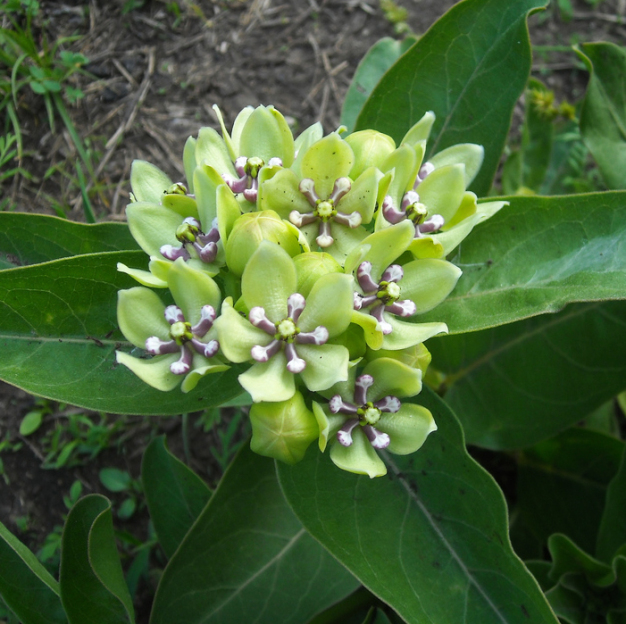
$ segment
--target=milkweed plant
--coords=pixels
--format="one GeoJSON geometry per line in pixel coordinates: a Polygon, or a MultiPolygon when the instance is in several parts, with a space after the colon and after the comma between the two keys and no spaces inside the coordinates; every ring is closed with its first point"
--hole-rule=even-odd
{"type": "MultiPolygon", "coordinates": [[[[38,215],[1,213],[1,379],[44,397],[119,414],[173,415],[220,407],[240,408],[250,421],[251,437],[233,459],[214,492],[157,438],[146,448],[141,469],[145,498],[158,544],[159,574],[150,624],[399,622],[448,624],[626,622],[626,464],[623,439],[626,378],[626,160],[622,90],[626,52],[610,43],[583,44],[574,50],[591,76],[583,102],[558,104],[546,85],[529,77],[531,57],[526,18],[546,5],[541,0],[462,0],[419,39],[380,40],[361,61],[346,97],[340,127],[325,130],[319,122],[297,133],[273,105],[248,106],[230,120],[214,105],[216,127],[203,127],[184,144],[182,180],[141,159],[132,162],[127,223],[78,224],[38,215]],[[507,143],[513,110],[522,95],[525,108],[519,141],[507,143]],[[466,441],[497,480],[466,450],[466,441]]],[[[150,579],[150,551],[139,549],[123,567],[116,546],[111,501],[97,493],[78,500],[66,520],[58,578],[0,523],[0,595],[8,610],[23,624],[133,623],[138,579],[150,579]]]]}

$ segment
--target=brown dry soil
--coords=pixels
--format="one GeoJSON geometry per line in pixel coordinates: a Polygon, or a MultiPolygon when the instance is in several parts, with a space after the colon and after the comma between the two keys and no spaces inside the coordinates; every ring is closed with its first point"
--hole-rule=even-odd
{"type": "MultiPolygon", "coordinates": [[[[41,2],[47,36],[51,42],[62,36],[81,35],[65,47],[88,57],[87,73],[71,78],[86,96],[70,109],[73,122],[89,148],[97,176],[89,184],[90,197],[98,220],[122,220],[129,193],[128,173],[133,159],[148,159],[175,178],[183,179],[182,151],[185,140],[203,125],[217,126],[211,105],[218,104],[229,124],[245,105],[272,104],[286,115],[296,134],[319,119],[328,131],[338,126],[342,100],[358,63],[369,47],[382,36],[394,36],[394,29],[375,0],[247,0],[179,2],[181,19],[177,20],[165,1],[152,1],[123,15],[123,1],[78,3],[41,2]]],[[[35,551],[67,512],[62,499],[76,479],[83,483],[83,493],[106,493],[97,476],[102,467],[117,466],[138,479],[142,451],[153,436],[166,432],[171,449],[183,458],[181,418],[126,418],[123,429],[95,459],[70,468],[44,470],[40,467],[49,449],[43,437],[68,420],[71,408],[53,403],[41,429],[27,438],[19,434],[20,419],[32,408],[34,399],[22,391],[3,384],[0,388],[0,438],[22,446],[16,451],[5,449],[0,457],[0,519],[35,551]]],[[[84,214],[72,164],[77,152],[59,119],[56,134],[50,132],[41,100],[25,88],[17,101],[25,151],[21,165],[30,175],[18,175],[3,184],[1,197],[10,197],[15,209],[54,214],[54,205],[71,219],[82,220],[84,214]]],[[[579,42],[606,40],[622,42],[626,28],[619,23],[626,10],[626,0],[605,0],[596,9],[583,0],[574,0],[574,19],[566,24],[554,8],[531,18],[531,35],[536,46],[567,46],[579,42]]],[[[532,73],[555,89],[558,99],[580,100],[588,77],[573,53],[541,48],[536,51],[532,73]]],[[[217,430],[201,435],[190,418],[189,464],[214,486],[221,470],[209,447],[221,448],[217,430]]],[[[421,34],[455,2],[451,0],[400,0],[409,12],[408,24],[414,33],[421,34]]],[[[128,521],[116,520],[116,527],[144,541],[147,537],[147,512],[142,508],[128,521]]],[[[139,622],[147,622],[155,578],[143,579],[137,600],[139,622]]],[[[108,416],[106,423],[113,428],[116,416],[108,416]]],[[[124,497],[108,494],[117,505],[124,497]]],[[[514,118],[521,119],[521,102],[514,118]]]]}

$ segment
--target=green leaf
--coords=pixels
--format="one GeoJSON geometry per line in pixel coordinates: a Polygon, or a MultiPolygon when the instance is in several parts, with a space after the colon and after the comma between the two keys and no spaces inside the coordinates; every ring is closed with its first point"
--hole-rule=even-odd
{"type": "Polygon", "coordinates": [[[609,485],[606,499],[606,503],[602,517],[598,536],[596,553],[599,559],[610,563],[618,548],[626,544],[626,516],[624,512],[626,508],[626,452],[623,451],[619,470],[609,485]]]}
{"type": "Polygon", "coordinates": [[[167,450],[164,436],[160,436],[152,441],[145,451],[142,462],[142,482],[151,518],[160,543],[167,557],[171,558],[181,542],[211,497],[211,492],[203,480],[167,450]]]}
{"type": "Polygon", "coordinates": [[[458,143],[475,143],[485,147],[485,161],[470,189],[479,195],[485,195],[491,186],[507,137],[514,107],[525,86],[531,66],[531,54],[526,21],[528,14],[544,7],[546,0],[510,0],[504,4],[499,0],[467,0],[454,6],[384,75],[365,104],[357,120],[356,129],[372,128],[392,136],[397,141],[428,111],[434,111],[437,117],[431,136],[430,154],[435,153],[458,143]]]}
{"type": "Polygon", "coordinates": [[[24,389],[30,393],[96,410],[122,414],[171,415],[220,404],[242,393],[236,377],[243,369],[234,367],[224,372],[206,376],[193,391],[185,394],[177,390],[173,392],[159,392],[141,381],[128,369],[115,363],[115,349],[130,351],[134,347],[127,343],[118,328],[116,311],[118,290],[136,285],[133,279],[115,269],[118,261],[136,268],[145,268],[147,257],[141,252],[113,252],[100,254],[89,254],[0,272],[0,379],[24,389]]]}
{"type": "Polygon", "coordinates": [[[508,537],[506,506],[501,492],[491,477],[466,452],[461,427],[448,407],[430,391],[423,391],[417,399],[433,413],[438,428],[416,454],[404,456],[382,454],[388,469],[388,478],[371,479],[340,471],[316,448],[311,448],[302,462],[294,466],[278,465],[278,474],[285,496],[309,532],[318,540],[371,591],[390,606],[409,624],[428,622],[526,623],[531,622],[556,624],[556,620],[535,581],[512,550],[508,537]]]}
{"type": "Polygon", "coordinates": [[[546,312],[553,312],[572,302],[623,299],[626,295],[626,246],[621,243],[626,237],[626,192],[610,192],[560,197],[509,197],[510,205],[476,228],[451,260],[464,271],[452,295],[431,312],[419,317],[419,321],[442,321],[447,323],[451,333],[467,332],[503,324],[546,312]]]}
{"type": "Polygon", "coordinates": [[[377,41],[360,61],[345,97],[342,109],[340,123],[348,128],[348,131],[353,131],[357,118],[367,99],[383,75],[418,39],[414,36],[409,36],[400,42],[390,37],[385,37],[377,41]]]}
{"type": "Polygon", "coordinates": [[[517,449],[529,446],[556,433],[583,418],[626,387],[626,350],[615,347],[626,342],[626,302],[606,302],[570,306],[558,314],[535,317],[513,324],[484,331],[430,340],[428,344],[437,367],[450,375],[446,400],[461,420],[469,443],[495,449],[517,449]]]}
{"type": "Polygon", "coordinates": [[[603,42],[583,44],[577,52],[589,69],[590,77],[580,116],[580,127],[583,138],[590,150],[608,187],[612,189],[626,189],[626,94],[623,87],[623,78],[626,72],[626,53],[624,49],[612,43],[603,42]]]}
{"type": "Polygon", "coordinates": [[[101,483],[106,489],[112,492],[121,492],[129,489],[132,481],[130,474],[126,471],[121,470],[117,468],[104,468],[100,470],[99,477],[101,483]]]}
{"type": "Polygon", "coordinates": [[[355,590],[358,582],[342,567],[307,533],[284,500],[276,478],[274,462],[254,454],[245,445],[230,466],[208,504],[181,544],[165,570],[154,601],[151,624],[206,624],[242,622],[300,624],[355,590]]]}
{"type": "Polygon", "coordinates": [[[93,225],[77,223],[51,216],[25,213],[0,212],[0,269],[33,264],[81,254],[128,250],[136,250],[140,248],[132,237],[127,225],[119,223],[104,223],[93,225]]]}
{"type": "Polygon", "coordinates": [[[564,533],[586,551],[593,552],[603,510],[608,484],[617,471],[624,446],[623,442],[599,432],[578,428],[573,428],[523,451],[518,457],[518,508],[524,521],[538,539],[545,544],[552,533],[564,533]]]}
{"type": "Polygon", "coordinates": [[[6,604],[17,616],[23,624],[65,624],[67,620],[60,600],[58,584],[30,550],[8,531],[0,521],[0,596],[6,604]]]}
{"type": "Polygon", "coordinates": [[[19,427],[19,431],[20,435],[27,436],[32,434],[40,427],[43,420],[43,414],[41,410],[34,410],[27,413],[23,418],[21,422],[19,427]]]}
{"type": "Polygon", "coordinates": [[[60,586],[61,596],[70,624],[84,624],[88,622],[98,622],[98,624],[134,624],[134,618],[132,602],[124,577],[116,546],[112,520],[110,501],[97,493],[82,498],[70,511],[64,528],[60,572],[60,586]]]}

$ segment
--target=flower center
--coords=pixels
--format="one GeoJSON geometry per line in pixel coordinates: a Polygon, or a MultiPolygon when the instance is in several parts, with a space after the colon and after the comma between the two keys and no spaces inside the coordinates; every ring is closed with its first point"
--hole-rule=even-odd
{"type": "Polygon", "coordinates": [[[177,342],[176,343],[180,345],[192,339],[193,335],[191,331],[191,327],[190,323],[182,321],[177,321],[171,325],[170,330],[170,337],[177,342]]]}
{"type": "Polygon", "coordinates": [[[265,163],[261,158],[257,157],[248,158],[244,167],[245,174],[248,175],[253,179],[258,177],[258,173],[265,163]]]}
{"type": "Polygon", "coordinates": [[[334,207],[334,202],[331,200],[319,200],[317,204],[315,211],[316,215],[321,219],[326,221],[330,219],[336,215],[336,211],[334,207]]]}
{"type": "Polygon", "coordinates": [[[278,323],[276,327],[277,331],[275,338],[281,340],[291,342],[295,339],[295,337],[300,331],[293,320],[290,318],[286,318],[278,323]]]}
{"type": "Polygon", "coordinates": [[[361,425],[373,425],[377,423],[380,418],[381,414],[381,410],[373,405],[371,402],[369,402],[359,408],[357,412],[361,425]]]}
{"type": "Polygon", "coordinates": [[[391,282],[381,281],[378,288],[377,297],[380,301],[386,305],[393,303],[399,299],[401,291],[400,287],[396,282],[391,282]]]}
{"type": "Polygon", "coordinates": [[[428,215],[428,210],[425,204],[420,202],[416,202],[408,206],[406,210],[406,216],[414,225],[418,225],[424,222],[428,215]]]}
{"type": "Polygon", "coordinates": [[[194,243],[200,231],[199,227],[195,223],[185,220],[176,230],[176,239],[182,243],[194,243]]]}

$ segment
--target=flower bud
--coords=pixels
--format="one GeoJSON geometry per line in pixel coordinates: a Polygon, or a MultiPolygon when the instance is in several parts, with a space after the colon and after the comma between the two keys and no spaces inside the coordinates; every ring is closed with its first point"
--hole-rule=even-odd
{"type": "Polygon", "coordinates": [[[277,244],[282,247],[292,258],[301,252],[298,242],[298,230],[289,223],[281,219],[274,211],[267,210],[258,212],[247,213],[240,216],[235,223],[226,243],[226,261],[229,268],[235,275],[241,275],[248,261],[258,247],[261,241],[266,240],[277,244]]]}
{"type": "Polygon", "coordinates": [[[423,376],[425,375],[432,358],[430,353],[423,343],[420,343],[404,349],[394,351],[382,349],[376,351],[369,349],[365,357],[366,361],[372,361],[383,357],[396,360],[410,367],[421,370],[423,376]]]}
{"type": "Polygon", "coordinates": [[[380,169],[382,165],[395,148],[395,142],[391,137],[382,133],[372,130],[364,130],[353,133],[345,139],[352,149],[354,153],[355,158],[353,166],[350,172],[350,176],[353,180],[370,167],[376,167],[380,169]]]}
{"type": "Polygon", "coordinates": [[[320,434],[317,420],[311,411],[307,409],[302,394],[297,391],[291,399],[277,403],[256,403],[251,407],[249,415],[252,427],[251,449],[259,454],[277,459],[289,464],[295,464],[303,458],[307,448],[320,434]]]}
{"type": "Polygon", "coordinates": [[[298,292],[307,297],[316,281],[325,274],[330,273],[340,273],[344,271],[341,266],[330,254],[323,252],[309,252],[297,255],[294,259],[294,263],[296,267],[298,283],[298,292]]]}

